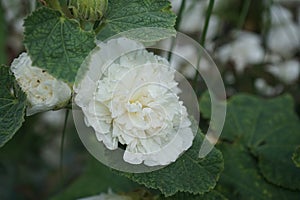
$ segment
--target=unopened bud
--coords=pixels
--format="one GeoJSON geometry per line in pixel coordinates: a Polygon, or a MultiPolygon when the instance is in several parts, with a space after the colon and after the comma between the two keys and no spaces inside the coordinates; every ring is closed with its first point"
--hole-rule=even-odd
{"type": "Polygon", "coordinates": [[[108,4],[108,0],[68,0],[68,7],[70,11],[73,16],[82,20],[91,21],[96,21],[101,19],[107,9],[108,4]]]}

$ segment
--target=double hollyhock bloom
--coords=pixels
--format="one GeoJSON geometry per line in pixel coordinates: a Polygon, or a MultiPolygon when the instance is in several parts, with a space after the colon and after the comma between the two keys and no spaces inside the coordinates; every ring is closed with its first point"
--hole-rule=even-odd
{"type": "Polygon", "coordinates": [[[120,143],[125,149],[123,159],[127,162],[133,164],[139,164],[143,163],[148,166],[167,165],[174,161],[186,150],[191,146],[194,137],[190,127],[191,123],[188,117],[187,111],[183,103],[179,100],[178,93],[179,91],[178,84],[174,79],[175,70],[171,67],[167,60],[147,51],[142,44],[125,38],[111,39],[106,43],[99,43],[97,48],[91,53],[84,63],[82,68],[87,70],[80,75],[81,78],[74,87],[75,95],[75,103],[83,110],[86,125],[93,128],[98,140],[104,143],[107,148],[111,150],[117,149],[120,143]]]}

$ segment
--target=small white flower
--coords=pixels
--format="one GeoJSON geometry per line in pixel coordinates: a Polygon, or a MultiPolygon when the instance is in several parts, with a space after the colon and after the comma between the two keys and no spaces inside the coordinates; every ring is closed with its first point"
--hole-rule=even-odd
{"type": "MultiPolygon", "coordinates": [[[[170,62],[172,67],[173,65],[175,69],[186,77],[192,80],[197,72],[197,66],[193,66],[192,64],[196,65],[200,56],[198,51],[191,45],[176,45],[173,50],[181,54],[179,55],[174,54],[170,62]]],[[[200,60],[199,66],[198,69],[201,70],[208,70],[211,66],[210,67],[211,64],[205,56],[202,56],[200,60]]]]}
{"type": "Polygon", "coordinates": [[[32,115],[36,113],[45,111],[57,108],[62,107],[68,102],[71,96],[71,90],[69,86],[65,83],[56,79],[45,71],[40,68],[32,66],[32,62],[30,58],[26,53],[22,53],[18,58],[14,60],[11,66],[11,70],[21,88],[27,95],[27,100],[29,104],[27,108],[27,115],[32,115]]]}
{"type": "MultiPolygon", "coordinates": [[[[179,29],[184,32],[189,33],[193,33],[202,31],[203,28],[205,23],[206,12],[208,5],[209,1],[186,1],[185,8],[183,12],[182,22],[179,29]]],[[[218,32],[218,31],[220,24],[220,20],[216,15],[212,15],[209,22],[208,31],[206,36],[207,40],[209,40],[215,37],[218,32]]],[[[174,11],[178,13],[182,1],[178,0],[173,0],[172,2],[171,0],[172,6],[174,11]]],[[[215,7],[216,5],[219,2],[215,2],[215,7]]]]}
{"type": "Polygon", "coordinates": [[[267,47],[274,53],[276,53],[284,57],[289,57],[295,53],[300,47],[300,26],[293,22],[293,17],[292,12],[285,8],[279,5],[273,5],[270,10],[270,14],[271,26],[267,36],[267,47]]]}
{"type": "Polygon", "coordinates": [[[295,51],[299,50],[300,46],[300,29],[298,25],[292,22],[291,22],[278,26],[273,26],[269,31],[267,38],[267,47],[272,51],[281,55],[285,57],[289,57],[290,55],[294,54],[295,51]]]}
{"type": "MultiPolygon", "coordinates": [[[[272,5],[270,9],[270,14],[271,24],[274,25],[278,25],[282,24],[289,23],[292,21],[292,15],[291,11],[286,8],[281,6],[277,4],[278,5],[274,4],[276,5],[272,5]]],[[[266,17],[268,17],[267,15],[266,17]]]]}
{"type": "Polygon", "coordinates": [[[282,81],[287,84],[290,84],[294,82],[298,79],[300,72],[300,66],[299,61],[295,60],[290,60],[288,61],[271,65],[267,66],[267,71],[274,75],[274,76],[278,78],[282,81]]]}
{"type": "Polygon", "coordinates": [[[99,195],[97,195],[89,197],[81,198],[77,200],[132,200],[132,198],[128,196],[122,195],[120,195],[113,193],[110,189],[106,195],[106,193],[102,193],[99,195]]]}
{"type": "Polygon", "coordinates": [[[263,61],[264,55],[264,51],[261,45],[261,40],[259,36],[253,33],[249,32],[238,32],[234,34],[237,34],[236,39],[231,43],[220,47],[217,52],[217,58],[219,58],[221,62],[225,63],[229,61],[230,60],[234,62],[236,70],[238,73],[242,73],[247,65],[252,64],[257,64],[263,61]]]}
{"type": "Polygon", "coordinates": [[[123,38],[110,40],[109,42],[99,44],[100,48],[92,53],[88,62],[88,72],[78,86],[74,89],[77,94],[75,98],[75,103],[82,108],[85,118],[86,124],[94,128],[98,140],[103,142],[108,149],[113,150],[118,148],[118,143],[126,145],[126,149],[123,158],[127,162],[133,164],[144,164],[149,166],[166,165],[174,161],[186,150],[192,145],[193,134],[189,126],[191,123],[187,117],[187,112],[185,108],[177,95],[178,91],[177,82],[174,81],[174,69],[172,69],[167,60],[146,51],[142,45],[131,40],[123,38]]]}

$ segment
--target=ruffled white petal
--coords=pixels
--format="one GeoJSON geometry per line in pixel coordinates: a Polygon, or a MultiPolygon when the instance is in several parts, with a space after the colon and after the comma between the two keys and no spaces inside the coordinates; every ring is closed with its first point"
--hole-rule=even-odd
{"type": "Polygon", "coordinates": [[[15,77],[22,90],[26,93],[28,102],[29,104],[26,111],[28,115],[32,115],[36,113],[45,111],[57,108],[62,107],[68,102],[71,97],[71,90],[69,86],[65,83],[56,79],[45,71],[40,68],[32,66],[32,62],[30,58],[26,53],[22,53],[18,58],[14,60],[11,66],[11,70],[15,77]]]}
{"type": "Polygon", "coordinates": [[[76,92],[75,103],[83,109],[86,125],[93,127],[96,133],[97,139],[103,142],[108,149],[113,150],[117,148],[118,142],[126,146],[123,158],[127,162],[133,164],[139,164],[143,163],[149,166],[166,165],[174,161],[186,150],[191,146],[194,137],[190,127],[190,122],[185,108],[177,95],[178,89],[177,84],[174,80],[174,72],[167,60],[146,51],[142,45],[134,41],[124,38],[110,40],[106,43],[99,43],[100,48],[95,50],[85,63],[88,65],[88,70],[82,81],[76,85],[75,92],[76,92]]]}

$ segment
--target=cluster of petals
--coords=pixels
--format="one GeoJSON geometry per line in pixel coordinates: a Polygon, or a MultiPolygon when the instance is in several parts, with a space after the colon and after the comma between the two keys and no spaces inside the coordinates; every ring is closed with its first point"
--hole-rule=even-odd
{"type": "Polygon", "coordinates": [[[14,60],[11,66],[11,70],[13,73],[19,85],[24,92],[27,96],[28,105],[26,111],[27,115],[32,115],[41,112],[63,107],[68,103],[71,97],[71,89],[67,84],[62,81],[58,80],[44,70],[38,67],[32,66],[32,61],[27,53],[22,53],[19,57],[14,60]]]}
{"type": "Polygon", "coordinates": [[[146,51],[143,45],[137,42],[125,38],[111,39],[106,43],[99,43],[97,48],[91,53],[84,63],[82,68],[88,70],[78,77],[82,77],[75,86],[74,90],[76,94],[75,99],[75,103],[83,110],[86,125],[93,128],[99,141],[103,142],[106,147],[111,150],[116,150],[121,143],[125,148],[123,159],[127,162],[133,164],[139,164],[143,163],[148,166],[167,165],[174,161],[186,150],[192,145],[193,138],[193,134],[190,127],[191,123],[188,117],[187,110],[177,95],[179,91],[178,85],[174,78],[174,74],[175,70],[171,67],[167,60],[150,52],[146,51]]]}

